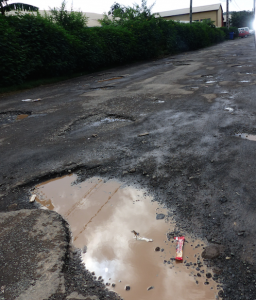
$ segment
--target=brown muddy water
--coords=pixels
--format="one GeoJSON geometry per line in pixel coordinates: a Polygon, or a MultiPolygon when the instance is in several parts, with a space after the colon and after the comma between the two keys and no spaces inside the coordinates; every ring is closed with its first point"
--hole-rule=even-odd
{"type": "Polygon", "coordinates": [[[16,117],[16,121],[22,120],[28,117],[30,115],[26,114],[21,114],[16,117]]]}
{"type": "Polygon", "coordinates": [[[185,233],[185,238],[183,262],[176,262],[174,258],[176,253],[176,242],[172,233],[176,230],[175,223],[165,208],[159,206],[145,190],[139,190],[132,186],[126,186],[115,180],[106,181],[102,178],[92,178],[81,183],[76,183],[77,175],[70,175],[48,181],[36,186],[33,193],[37,195],[36,199],[43,207],[58,212],[69,222],[73,237],[73,242],[76,247],[82,249],[82,260],[86,268],[95,274],[95,279],[103,281],[110,290],[114,290],[125,300],[143,299],[152,300],[158,299],[165,300],[175,299],[184,300],[203,300],[218,299],[218,292],[217,283],[211,278],[213,272],[204,265],[201,254],[205,245],[203,241],[194,238],[185,233]],[[133,230],[139,233],[139,237],[154,240],[151,242],[136,239],[133,230]]]}

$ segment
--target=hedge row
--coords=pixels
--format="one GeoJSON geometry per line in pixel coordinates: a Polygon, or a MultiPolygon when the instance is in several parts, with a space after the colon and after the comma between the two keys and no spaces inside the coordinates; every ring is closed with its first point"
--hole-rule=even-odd
{"type": "Polygon", "coordinates": [[[234,38],[238,37],[239,34],[238,29],[239,28],[233,27],[228,27],[230,28],[224,27],[219,28],[225,33],[225,38],[228,39],[229,39],[229,32],[233,32],[234,34],[234,38]]]}
{"type": "Polygon", "coordinates": [[[182,51],[195,50],[224,40],[225,34],[222,30],[199,23],[183,24],[171,21],[166,21],[159,18],[146,21],[128,21],[125,26],[111,26],[84,28],[75,32],[69,32],[39,15],[37,16],[27,14],[12,16],[0,16],[0,55],[1,59],[0,70],[0,86],[7,86],[21,83],[28,79],[63,75],[84,70],[92,71],[100,68],[132,61],[152,58],[162,54],[171,54],[182,51]]]}

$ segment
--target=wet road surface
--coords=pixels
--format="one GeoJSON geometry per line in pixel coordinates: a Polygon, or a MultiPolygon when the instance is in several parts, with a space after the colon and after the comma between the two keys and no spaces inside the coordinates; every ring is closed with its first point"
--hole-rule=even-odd
{"type": "MultiPolygon", "coordinates": [[[[121,181],[125,186],[134,185],[150,194],[153,200],[166,207],[167,211],[171,212],[179,234],[185,233],[205,242],[204,264],[213,271],[215,281],[221,286],[218,297],[225,299],[252,299],[256,298],[255,217],[255,162],[256,106],[255,102],[256,82],[256,61],[253,37],[230,41],[197,51],[180,54],[153,61],[121,67],[55,84],[0,97],[0,144],[1,148],[0,183],[0,208],[2,212],[41,207],[36,203],[29,203],[29,198],[36,185],[61,176],[75,173],[80,182],[96,177],[121,181]],[[40,100],[33,102],[25,99],[40,100]]],[[[62,299],[73,293],[85,296],[89,294],[104,300],[114,296],[104,289],[105,285],[93,282],[93,276],[83,271],[79,252],[72,250],[74,255],[65,261],[66,268],[64,272],[66,291],[54,290],[50,299],[62,299]],[[85,276],[88,284],[84,286],[85,276]]],[[[6,286],[10,284],[0,277],[0,286],[6,286]]]]}

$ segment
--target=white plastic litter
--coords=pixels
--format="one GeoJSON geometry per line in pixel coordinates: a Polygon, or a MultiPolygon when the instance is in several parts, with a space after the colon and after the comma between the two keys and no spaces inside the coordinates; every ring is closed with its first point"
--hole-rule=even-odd
{"type": "Polygon", "coordinates": [[[34,193],[30,198],[29,202],[34,202],[36,198],[36,195],[34,193]]]}
{"type": "Polygon", "coordinates": [[[152,241],[154,240],[143,237],[135,236],[133,237],[137,240],[149,242],[154,242],[152,241]]]}
{"type": "Polygon", "coordinates": [[[134,230],[130,232],[134,233],[134,238],[137,240],[149,242],[154,242],[152,241],[154,240],[143,237],[140,237],[138,232],[137,232],[134,230]]]}
{"type": "Polygon", "coordinates": [[[27,99],[21,100],[24,102],[35,102],[43,100],[40,98],[36,98],[38,99],[27,99]]]}
{"type": "Polygon", "coordinates": [[[235,110],[233,108],[227,107],[223,110],[227,111],[232,112],[235,110]]]}

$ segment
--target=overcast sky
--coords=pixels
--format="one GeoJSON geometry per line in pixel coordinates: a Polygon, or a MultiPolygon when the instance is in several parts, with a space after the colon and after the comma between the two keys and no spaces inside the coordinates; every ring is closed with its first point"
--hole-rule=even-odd
{"type": "MultiPolygon", "coordinates": [[[[111,5],[115,2],[117,2],[126,6],[131,6],[135,3],[141,3],[141,0],[95,0],[91,1],[85,0],[73,0],[73,4],[74,10],[81,10],[84,12],[90,12],[99,13],[108,12],[111,5]]],[[[171,0],[156,0],[156,2],[152,12],[158,12],[171,10],[190,7],[190,0],[181,0],[177,1],[171,0]]],[[[47,10],[51,7],[59,7],[62,1],[62,0],[22,0],[18,2],[27,3],[39,7],[40,10],[47,10]]],[[[253,0],[232,0],[230,3],[230,11],[252,10],[253,6],[253,0]]],[[[193,0],[193,6],[198,6],[214,4],[221,3],[223,8],[224,13],[226,10],[226,1],[203,0],[193,0]]],[[[71,5],[72,0],[67,0],[67,8],[69,9],[71,5]]],[[[148,0],[148,4],[152,4],[155,0],[148,0]]],[[[16,0],[14,1],[10,1],[7,3],[13,3],[18,1],[16,0]]]]}

